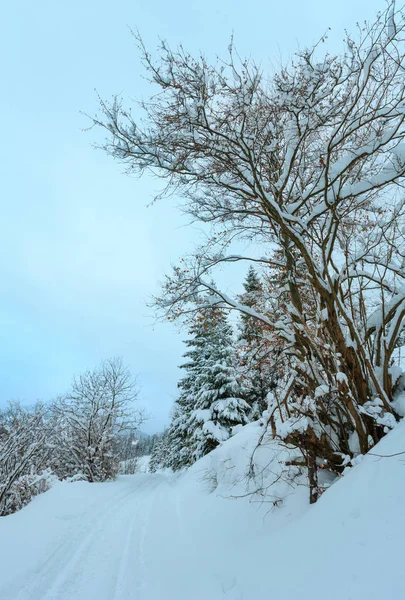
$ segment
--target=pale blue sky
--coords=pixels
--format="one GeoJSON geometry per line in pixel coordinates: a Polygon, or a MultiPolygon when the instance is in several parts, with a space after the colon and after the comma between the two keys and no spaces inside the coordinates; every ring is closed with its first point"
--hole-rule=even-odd
{"type": "Polygon", "coordinates": [[[95,87],[104,99],[121,92],[124,97],[147,97],[148,91],[128,27],[139,29],[147,45],[153,50],[159,37],[167,39],[172,46],[182,42],[186,49],[212,56],[225,52],[233,30],[239,54],[250,55],[263,65],[287,58],[297,46],[311,44],[330,26],[330,50],[339,50],[345,26],[353,31],[356,20],[371,19],[385,4],[371,0],[342,0],[332,3],[319,0],[279,2],[259,0],[176,1],[13,0],[2,5],[0,38],[2,139],[0,152],[1,190],[0,281],[0,405],[14,397],[30,403],[37,398],[49,399],[66,389],[74,373],[93,366],[102,359],[119,354],[140,377],[143,402],[153,416],[144,430],[155,431],[167,423],[181,363],[182,337],[170,325],[155,325],[144,300],[158,289],[157,281],[168,267],[197,240],[198,231],[188,228],[170,200],[145,208],[159,184],[153,179],[134,180],[122,174],[120,166],[90,146],[98,133],[81,131],[88,124],[79,111],[94,113],[97,109],[95,87]]]}

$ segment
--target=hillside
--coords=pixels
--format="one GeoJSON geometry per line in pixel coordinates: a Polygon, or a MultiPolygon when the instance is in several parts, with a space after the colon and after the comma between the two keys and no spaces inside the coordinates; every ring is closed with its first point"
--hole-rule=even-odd
{"type": "MultiPolygon", "coordinates": [[[[231,498],[246,493],[245,473],[251,451],[262,430],[254,423],[243,428],[225,444],[195,464],[188,472],[177,475],[164,473],[123,476],[113,483],[58,483],[48,492],[38,497],[19,513],[0,519],[0,599],[5,600],[119,600],[124,599],[161,600],[258,600],[262,599],[293,600],[298,596],[304,600],[371,600],[379,598],[403,598],[405,594],[401,550],[405,529],[404,503],[405,499],[404,455],[383,458],[368,456],[323,494],[316,505],[309,507],[307,489],[303,486],[292,488],[289,482],[280,480],[270,488],[264,502],[249,502],[259,497],[231,498]]],[[[392,455],[405,450],[405,424],[401,423],[374,449],[373,454],[392,455]]],[[[262,480],[263,486],[276,476],[280,449],[270,445],[259,452],[256,467],[272,457],[262,480]]]]}

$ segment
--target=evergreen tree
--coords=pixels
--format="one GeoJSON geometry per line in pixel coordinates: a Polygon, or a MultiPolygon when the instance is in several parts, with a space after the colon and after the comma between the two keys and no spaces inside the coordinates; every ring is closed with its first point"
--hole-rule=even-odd
{"type": "Polygon", "coordinates": [[[165,466],[165,459],[167,451],[167,433],[166,431],[157,436],[152,450],[149,465],[149,472],[155,472],[159,469],[165,466]]]}
{"type": "Polygon", "coordinates": [[[200,324],[200,337],[193,340],[197,344],[195,350],[198,354],[198,363],[194,373],[194,388],[196,392],[194,406],[191,415],[192,432],[191,441],[193,459],[196,460],[211,451],[220,443],[229,438],[232,429],[235,425],[248,423],[249,406],[243,397],[246,392],[238,377],[232,345],[232,330],[223,312],[219,310],[212,310],[209,315],[204,315],[200,324]]]}
{"type": "MultiPolygon", "coordinates": [[[[245,291],[240,297],[244,304],[252,308],[258,308],[263,302],[263,285],[253,266],[250,266],[243,286],[245,291]]],[[[241,314],[240,339],[244,339],[248,343],[254,342],[262,335],[262,329],[257,319],[245,314],[241,314]]]]}
{"type": "Polygon", "coordinates": [[[177,470],[189,466],[194,462],[192,447],[192,433],[194,426],[192,422],[192,414],[195,404],[195,400],[198,390],[198,380],[209,331],[209,325],[206,314],[200,312],[189,329],[189,338],[184,342],[189,349],[183,355],[188,361],[179,367],[185,370],[186,374],[178,383],[180,394],[175,403],[172,420],[168,433],[168,452],[164,466],[177,470]]]}
{"type": "Polygon", "coordinates": [[[189,331],[190,338],[185,342],[189,349],[183,356],[189,360],[180,367],[187,372],[179,383],[180,394],[175,403],[174,412],[168,435],[168,447],[165,465],[176,470],[189,466],[196,460],[210,451],[229,437],[233,426],[247,423],[250,407],[243,398],[246,391],[239,381],[232,344],[232,330],[222,311],[213,309],[209,311],[200,311],[189,331]]]}
{"type": "Polygon", "coordinates": [[[187,392],[182,392],[175,403],[171,424],[168,432],[167,447],[167,453],[165,459],[164,465],[175,471],[191,465],[193,461],[191,452],[190,437],[190,419],[192,408],[192,396],[187,392]]]}
{"type": "MultiPolygon", "coordinates": [[[[238,348],[237,352],[245,386],[247,390],[246,398],[251,408],[250,418],[253,420],[258,418],[267,407],[267,395],[272,383],[272,376],[270,366],[272,358],[267,335],[266,327],[263,323],[251,316],[242,313],[239,327],[238,348]]],[[[254,268],[250,265],[244,284],[244,293],[239,296],[240,302],[260,312],[265,302],[263,285],[254,268]]]]}

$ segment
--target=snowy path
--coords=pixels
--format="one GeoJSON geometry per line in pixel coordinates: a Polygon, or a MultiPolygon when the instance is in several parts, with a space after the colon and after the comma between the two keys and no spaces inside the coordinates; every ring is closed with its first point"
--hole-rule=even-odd
{"type": "MultiPolygon", "coordinates": [[[[242,596],[232,594],[236,582],[222,570],[221,563],[227,556],[228,535],[219,529],[224,514],[211,515],[210,501],[213,497],[201,490],[201,484],[188,486],[184,481],[178,486],[178,475],[152,474],[138,474],[134,476],[123,476],[114,482],[101,484],[73,483],[59,483],[47,493],[33,500],[25,509],[0,521],[0,600],[213,600],[220,599],[238,600],[242,596]],[[209,550],[214,542],[215,551],[209,550]]],[[[234,522],[230,516],[229,526],[232,530],[234,522]]],[[[219,499],[220,504],[230,502],[219,499]]]]}
{"type": "Polygon", "coordinates": [[[34,581],[30,578],[17,597],[23,599],[32,599],[53,600],[59,598],[89,598],[90,591],[94,598],[118,600],[129,596],[129,590],[139,590],[144,586],[145,566],[143,548],[151,503],[151,495],[160,482],[153,479],[134,483],[130,482],[122,492],[120,488],[109,498],[108,509],[103,505],[102,509],[81,519],[77,527],[70,530],[70,537],[59,546],[46,560],[34,581]],[[83,531],[87,532],[82,540],[83,531]]]}
{"type": "MultiPolygon", "coordinates": [[[[289,485],[285,504],[272,511],[268,504],[249,504],[247,499],[232,500],[222,496],[244,491],[234,483],[244,474],[254,439],[254,428],[248,427],[183,475],[141,474],[121,477],[115,482],[99,484],[77,483],[58,483],[48,492],[36,498],[19,513],[0,519],[0,600],[270,600],[373,600],[405,598],[405,579],[403,575],[403,550],[405,535],[405,454],[385,459],[370,455],[328,491],[314,507],[308,507],[307,490],[300,486],[292,492],[289,485]],[[213,476],[219,485],[212,494],[213,476]]],[[[405,421],[376,447],[376,452],[388,456],[405,451],[405,421]]]]}
{"type": "MultiPolygon", "coordinates": [[[[114,600],[155,598],[159,588],[156,574],[162,541],[170,539],[178,545],[181,534],[180,517],[172,480],[164,475],[145,474],[132,477],[123,477],[118,482],[101,485],[75,484],[58,486],[47,495],[52,496],[55,492],[68,491],[67,497],[61,496],[57,511],[47,520],[45,511],[43,527],[47,528],[46,533],[36,522],[30,532],[16,528],[17,538],[13,559],[25,561],[24,577],[20,575],[0,588],[0,600],[114,600]],[[28,543],[31,547],[30,557],[24,557],[24,545],[28,543]],[[74,491],[74,486],[81,488],[82,494],[71,497],[69,492],[74,491]],[[47,544],[43,545],[42,541],[45,536],[47,544]],[[83,494],[83,486],[88,493],[83,494]],[[155,595],[149,596],[152,589],[155,595]]],[[[20,514],[7,519],[9,525],[19,519],[20,514]]],[[[36,502],[45,500],[45,497],[35,501],[24,513],[35,507],[36,502]]]]}

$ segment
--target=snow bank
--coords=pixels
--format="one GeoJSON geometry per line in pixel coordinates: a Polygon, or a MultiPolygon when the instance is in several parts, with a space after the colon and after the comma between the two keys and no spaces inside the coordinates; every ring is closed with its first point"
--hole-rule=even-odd
{"type": "Polygon", "coordinates": [[[255,424],[247,425],[233,438],[194,466],[185,478],[196,479],[203,466],[217,474],[218,485],[210,500],[210,517],[215,523],[219,537],[229,540],[221,553],[215,553],[217,564],[221,564],[222,580],[228,582],[233,591],[217,598],[294,600],[298,596],[303,600],[368,600],[405,598],[402,549],[405,529],[405,421],[389,434],[355,467],[326,491],[315,506],[308,506],[308,490],[300,485],[293,490],[289,482],[279,480],[278,461],[286,458],[276,444],[261,449],[255,464],[268,465],[263,474],[264,483],[271,483],[272,472],[275,484],[266,491],[272,495],[261,504],[259,496],[250,496],[250,506],[243,500],[235,500],[236,510],[231,510],[231,500],[219,502],[218,495],[229,496],[233,486],[237,494],[243,494],[247,461],[259,432],[254,433],[255,424]],[[279,508],[273,505],[273,496],[283,498],[279,508]]]}
{"type": "Polygon", "coordinates": [[[250,504],[267,506],[266,511],[288,506],[288,511],[278,511],[278,514],[288,512],[289,516],[299,514],[307,508],[308,491],[305,486],[306,478],[300,474],[299,469],[286,468],[284,463],[296,456],[294,452],[288,450],[277,441],[273,440],[269,431],[265,431],[264,426],[257,421],[244,426],[238,426],[236,434],[221,446],[193,465],[186,473],[184,481],[189,480],[202,483],[202,490],[213,493],[215,497],[227,498],[232,500],[247,499],[250,504]]]}

